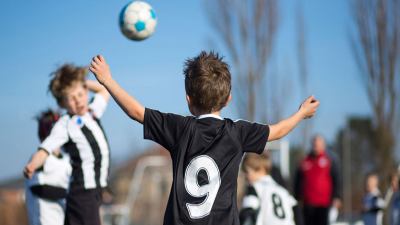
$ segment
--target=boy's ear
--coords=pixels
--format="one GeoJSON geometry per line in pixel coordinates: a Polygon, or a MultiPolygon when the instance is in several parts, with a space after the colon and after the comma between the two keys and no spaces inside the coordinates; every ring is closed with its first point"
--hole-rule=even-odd
{"type": "Polygon", "coordinates": [[[232,96],[231,93],[230,93],[228,98],[225,104],[226,107],[230,102],[232,100],[232,96]]]}
{"type": "Polygon", "coordinates": [[[189,106],[191,102],[191,101],[189,96],[187,95],[186,94],[186,99],[189,106]]]}

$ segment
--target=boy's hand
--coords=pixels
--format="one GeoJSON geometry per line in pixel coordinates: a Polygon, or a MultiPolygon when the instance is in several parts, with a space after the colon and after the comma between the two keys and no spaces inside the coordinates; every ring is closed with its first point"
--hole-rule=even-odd
{"type": "Polygon", "coordinates": [[[307,119],[312,117],[315,113],[320,103],[319,101],[314,98],[314,96],[310,96],[302,103],[299,109],[299,111],[303,116],[303,118],[307,119]]]}
{"type": "Polygon", "coordinates": [[[91,72],[95,75],[96,79],[102,84],[104,85],[105,82],[111,79],[112,79],[111,73],[108,65],[105,60],[101,55],[96,55],[98,56],[93,57],[89,68],[91,72]]]}
{"type": "Polygon", "coordinates": [[[35,169],[33,165],[29,163],[29,164],[26,165],[23,171],[24,177],[28,179],[31,179],[35,171],[35,169]]]}
{"type": "Polygon", "coordinates": [[[277,123],[269,126],[270,132],[268,137],[268,141],[271,141],[279,139],[283,137],[289,133],[301,120],[312,117],[315,113],[319,105],[319,101],[314,98],[314,96],[311,96],[305,100],[300,106],[298,112],[297,112],[293,115],[292,116],[277,123]]]}

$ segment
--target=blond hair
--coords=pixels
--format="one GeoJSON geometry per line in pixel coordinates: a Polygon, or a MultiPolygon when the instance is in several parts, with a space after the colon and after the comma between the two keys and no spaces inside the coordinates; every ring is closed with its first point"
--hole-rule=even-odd
{"type": "Polygon", "coordinates": [[[263,170],[267,173],[265,174],[269,174],[272,166],[272,163],[270,159],[269,155],[265,154],[261,154],[261,155],[254,153],[246,153],[246,154],[243,159],[242,165],[242,169],[245,173],[247,167],[257,171],[262,170],[263,170]]]}

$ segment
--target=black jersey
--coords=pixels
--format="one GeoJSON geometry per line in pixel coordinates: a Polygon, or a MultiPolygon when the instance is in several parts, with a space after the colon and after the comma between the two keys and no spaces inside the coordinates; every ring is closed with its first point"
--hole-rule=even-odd
{"type": "Polygon", "coordinates": [[[173,165],[173,182],[164,218],[164,225],[212,224],[225,225],[239,225],[239,219],[236,199],[238,170],[244,152],[250,152],[263,153],[269,134],[269,126],[243,121],[234,121],[209,114],[198,117],[189,116],[185,117],[173,114],[168,114],[146,108],[144,119],[144,138],[155,141],[170,151],[173,165]]]}

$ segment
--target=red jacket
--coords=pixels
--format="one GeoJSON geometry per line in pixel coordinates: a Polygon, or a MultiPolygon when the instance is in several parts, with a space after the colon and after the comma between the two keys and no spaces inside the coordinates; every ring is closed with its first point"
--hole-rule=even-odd
{"type": "Polygon", "coordinates": [[[303,200],[304,204],[316,207],[329,207],[331,203],[333,198],[338,198],[338,175],[337,168],[334,161],[332,159],[326,152],[321,153],[323,154],[318,155],[310,154],[301,162],[295,181],[295,196],[299,199],[303,200]]]}

